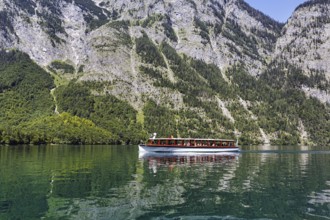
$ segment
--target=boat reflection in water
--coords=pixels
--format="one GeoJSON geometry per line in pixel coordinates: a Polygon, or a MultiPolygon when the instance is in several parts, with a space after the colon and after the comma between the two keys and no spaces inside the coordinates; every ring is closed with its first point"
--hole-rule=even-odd
{"type": "Polygon", "coordinates": [[[168,167],[170,171],[175,167],[190,167],[198,165],[208,165],[223,164],[237,162],[239,157],[240,153],[236,152],[232,152],[210,153],[167,153],[145,152],[139,152],[139,159],[148,162],[149,169],[156,173],[158,168],[163,167],[168,167]]]}

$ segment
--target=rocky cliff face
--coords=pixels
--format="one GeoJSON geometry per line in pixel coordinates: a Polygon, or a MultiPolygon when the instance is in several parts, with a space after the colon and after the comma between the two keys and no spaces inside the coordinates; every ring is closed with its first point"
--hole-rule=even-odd
{"type": "MultiPolygon", "coordinates": [[[[168,0],[158,1],[77,1],[67,0],[49,1],[45,0],[41,1],[4,0],[0,6],[2,25],[0,44],[2,48],[16,48],[28,53],[35,61],[44,67],[54,60],[61,60],[68,61],[76,66],[90,64],[94,70],[103,67],[102,72],[114,63],[95,63],[94,53],[99,45],[95,45],[95,37],[97,42],[105,44],[117,40],[107,32],[113,32],[110,26],[101,26],[115,20],[130,21],[128,35],[133,39],[140,36],[143,29],[156,44],[165,40],[170,41],[177,51],[199,59],[216,64],[223,69],[235,63],[245,63],[252,74],[258,74],[273,52],[276,39],[279,35],[281,26],[272,20],[249,6],[241,0],[223,1],[212,0],[208,1],[172,1],[168,0]]],[[[122,70],[114,70],[112,74],[120,74],[126,72],[122,70]]]]}
{"type": "Polygon", "coordinates": [[[32,0],[27,1],[19,0],[12,1],[4,0],[0,6],[3,29],[0,33],[0,48],[16,48],[27,53],[41,66],[46,67],[55,60],[59,60],[75,67],[75,74],[80,69],[83,74],[79,74],[80,80],[117,81],[119,86],[111,91],[116,95],[126,93],[130,91],[126,98],[135,96],[128,101],[139,100],[140,95],[148,92],[148,95],[164,93],[158,91],[142,80],[138,72],[140,62],[135,51],[135,39],[140,37],[144,31],[157,46],[165,40],[180,53],[215,64],[223,70],[235,64],[244,64],[252,75],[260,74],[268,60],[270,60],[275,48],[275,42],[280,33],[281,25],[255,10],[241,0],[177,1],[166,0],[154,1],[132,1],[128,0],[112,1],[82,1],[62,0],[52,1],[44,0],[40,1],[32,0]],[[143,82],[146,86],[141,88],[143,82]]]}
{"type": "Polygon", "coordinates": [[[281,37],[277,40],[275,54],[282,57],[292,63],[303,68],[307,72],[315,71],[316,70],[326,73],[327,77],[330,78],[330,63],[328,62],[330,57],[330,44],[329,40],[330,36],[330,1],[311,1],[299,6],[287,22],[282,31],[281,37]]]}
{"type": "MultiPolygon", "coordinates": [[[[301,5],[297,8],[284,27],[281,34],[276,43],[276,47],[273,59],[277,59],[284,60],[303,69],[306,75],[312,75],[316,73],[322,74],[324,79],[330,80],[330,25],[330,2],[322,0],[312,0],[314,1],[309,1],[301,5]]],[[[321,101],[330,103],[330,95],[322,90],[315,88],[311,88],[304,86],[301,88],[309,95],[316,97],[321,101]]]]}
{"type": "MultiPolygon", "coordinates": [[[[148,99],[177,111],[191,109],[199,118],[192,119],[215,123],[212,133],[223,132],[230,126],[229,132],[245,132],[247,138],[258,139],[267,144],[272,139],[291,137],[305,139],[309,134],[303,120],[292,112],[287,115],[283,111],[283,100],[274,103],[269,94],[259,94],[269,89],[265,83],[277,89],[295,88],[326,103],[330,103],[328,83],[329,78],[329,2],[318,0],[310,1],[300,6],[284,26],[252,8],[242,0],[141,0],[137,1],[129,0],[1,0],[0,5],[0,47],[7,50],[14,49],[25,52],[37,63],[53,75],[56,86],[65,85],[73,79],[91,85],[94,96],[110,94],[127,101],[141,114],[148,99]],[[269,126],[271,117],[278,122],[269,126]],[[240,73],[241,69],[245,70],[249,76],[240,73]],[[209,106],[214,106],[214,112],[210,112],[209,106]],[[289,119],[293,121],[288,124],[289,119]]],[[[280,99],[275,89],[273,96],[280,99]]]]}
{"type": "Polygon", "coordinates": [[[317,0],[310,1],[298,7],[284,27],[251,7],[242,0],[232,0],[176,1],[166,0],[138,1],[122,0],[112,1],[90,0],[86,1],[60,0],[55,1],[17,0],[12,1],[3,0],[0,5],[0,16],[1,20],[0,43],[1,48],[16,48],[27,53],[40,65],[46,66],[55,60],[62,60],[73,65],[78,69],[80,65],[84,65],[86,72],[93,72],[95,79],[100,74],[110,79],[132,74],[133,70],[127,67],[132,65],[120,61],[126,58],[127,62],[133,58],[134,54],[128,52],[133,48],[125,42],[118,42],[119,32],[123,33],[133,41],[140,36],[143,30],[157,44],[167,40],[180,53],[215,64],[221,69],[237,64],[243,63],[252,75],[260,74],[272,59],[282,58],[302,68],[307,72],[319,71],[324,72],[330,79],[329,64],[329,49],[330,20],[329,13],[330,5],[327,1],[317,0]],[[115,28],[111,24],[115,21],[128,21],[127,29],[115,28]],[[109,52],[116,50],[111,56],[111,60],[105,58],[104,53],[98,56],[100,48],[109,52]]]}

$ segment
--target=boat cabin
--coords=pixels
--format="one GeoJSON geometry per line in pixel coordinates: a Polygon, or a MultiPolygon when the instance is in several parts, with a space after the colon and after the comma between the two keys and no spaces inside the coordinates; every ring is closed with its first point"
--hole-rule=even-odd
{"type": "Polygon", "coordinates": [[[147,146],[172,147],[205,147],[218,148],[235,147],[235,141],[233,140],[219,139],[203,139],[183,138],[152,138],[148,140],[147,146]]]}

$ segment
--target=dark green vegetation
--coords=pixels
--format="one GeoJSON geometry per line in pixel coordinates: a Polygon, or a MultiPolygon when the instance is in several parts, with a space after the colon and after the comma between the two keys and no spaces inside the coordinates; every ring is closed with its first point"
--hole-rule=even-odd
{"type": "Polygon", "coordinates": [[[67,112],[74,115],[91,120],[101,128],[117,136],[113,139],[118,143],[138,143],[141,139],[145,139],[146,135],[141,124],[138,123],[136,119],[137,111],[132,108],[128,103],[121,101],[113,96],[108,95],[106,96],[95,96],[91,94],[88,84],[72,83],[67,86],[63,86],[57,89],[56,92],[57,102],[60,112],[67,112]]]}
{"type": "Polygon", "coordinates": [[[199,35],[205,40],[201,43],[207,44],[205,43],[210,43],[209,31],[207,25],[203,22],[197,17],[195,17],[194,20],[194,26],[198,29],[200,30],[199,35]]]}
{"type": "Polygon", "coordinates": [[[191,156],[159,155],[145,156],[139,160],[137,146],[84,146],[50,145],[48,146],[0,146],[0,219],[105,219],[125,220],[130,219],[142,220],[151,219],[297,219],[327,219],[330,214],[328,200],[330,156],[328,153],[304,152],[298,147],[288,153],[287,146],[279,149],[273,147],[273,153],[267,154],[258,152],[227,155],[195,155],[191,156]],[[134,204],[134,208],[127,209],[134,204]]]}
{"type": "Polygon", "coordinates": [[[171,17],[166,16],[166,19],[163,20],[165,20],[162,25],[163,26],[165,35],[172,41],[175,42],[179,41],[178,40],[177,36],[173,28],[172,27],[172,22],[170,18],[171,17]]]}
{"type": "MultiPolygon", "coordinates": [[[[30,12],[33,16],[36,12],[41,19],[39,23],[44,30],[49,36],[51,39],[52,43],[54,47],[58,44],[59,44],[65,41],[57,35],[58,33],[62,34],[67,35],[61,21],[60,16],[62,16],[62,13],[60,9],[59,11],[59,2],[55,1],[44,0],[40,0],[40,4],[45,10],[40,11],[42,12],[36,11],[35,13],[35,8],[30,12]]],[[[19,1],[23,2],[23,0],[16,0],[19,1]]]]}
{"type": "Polygon", "coordinates": [[[241,8],[247,11],[250,15],[250,16],[254,17],[263,24],[263,26],[267,27],[274,30],[275,32],[280,33],[281,30],[284,24],[280,23],[276,21],[270,17],[255,9],[248,5],[245,1],[241,0],[237,1],[237,2],[241,8]]]}
{"type": "MultiPolygon", "coordinates": [[[[325,90],[330,87],[323,73],[315,72],[307,76],[299,69],[287,63],[271,63],[265,72],[256,78],[247,73],[243,66],[234,66],[223,73],[217,66],[177,53],[169,43],[156,44],[144,32],[141,38],[135,39],[136,51],[142,62],[139,68],[140,73],[152,81],[154,86],[161,89],[165,88],[173,92],[179,92],[182,96],[183,102],[180,108],[176,108],[176,103],[156,102],[144,96],[144,107],[138,112],[130,104],[111,95],[102,93],[102,88],[111,84],[97,81],[81,82],[74,80],[55,89],[53,98],[49,90],[55,87],[50,75],[30,60],[28,56],[17,51],[1,52],[0,87],[0,123],[0,143],[10,144],[27,143],[114,144],[136,143],[146,139],[148,133],[157,132],[159,136],[201,137],[219,138],[235,138],[238,134],[241,144],[258,144],[263,142],[263,131],[273,144],[290,145],[301,144],[303,140],[301,136],[304,129],[309,135],[307,144],[314,144],[322,147],[330,144],[330,123],[329,106],[321,103],[316,99],[306,97],[299,87],[303,85],[325,90]],[[175,80],[170,80],[167,75],[168,68],[174,75],[175,80]],[[223,106],[230,112],[230,117],[223,112],[223,106]],[[55,106],[61,114],[54,114],[55,106]]],[[[59,61],[53,61],[50,68],[70,73],[75,71],[74,67],[59,61]]],[[[198,29],[204,29],[203,24],[199,24],[198,29]]],[[[123,25],[115,22],[111,25],[123,25]]],[[[125,28],[129,24],[123,23],[125,28]]]]}
{"type": "Polygon", "coordinates": [[[19,125],[20,123],[37,118],[41,115],[47,115],[51,114],[54,108],[53,99],[50,94],[50,89],[54,87],[53,80],[50,75],[37,65],[31,61],[28,55],[15,51],[6,52],[0,50],[0,128],[7,130],[19,125]]]}
{"type": "Polygon", "coordinates": [[[310,7],[316,5],[323,4],[325,5],[329,3],[329,1],[325,0],[311,0],[307,1],[299,5],[296,9],[296,10],[300,8],[306,7],[310,7]]]}
{"type": "MultiPolygon", "coordinates": [[[[176,78],[176,82],[170,82],[157,70],[143,67],[139,68],[141,72],[146,74],[155,80],[154,85],[171,88],[180,91],[183,95],[183,101],[189,110],[176,111],[167,106],[157,105],[153,102],[148,102],[144,110],[146,116],[145,127],[149,133],[156,130],[162,136],[168,135],[210,137],[217,136],[234,138],[234,130],[241,132],[240,141],[244,144],[259,144],[262,138],[261,128],[269,137],[272,144],[293,145],[302,143],[301,135],[304,129],[310,135],[308,140],[321,146],[330,145],[330,123],[329,106],[321,103],[313,98],[307,98],[299,88],[303,85],[324,90],[330,87],[323,73],[316,72],[307,77],[300,69],[286,63],[271,63],[266,71],[257,78],[251,76],[245,71],[244,66],[237,66],[227,70],[224,75],[229,79],[229,83],[225,81],[221,72],[215,65],[205,63],[199,60],[195,60],[184,55],[180,55],[167,43],[163,42],[159,47],[161,51],[166,58],[176,78]],[[227,103],[227,107],[235,121],[233,122],[223,115],[215,98],[216,96],[227,103]],[[241,99],[247,102],[247,110],[243,105],[241,99]]],[[[153,60],[156,49],[154,43],[152,50],[143,52],[144,61],[153,60]]],[[[145,42],[150,42],[145,34],[145,42]]]]}
{"type": "Polygon", "coordinates": [[[81,118],[77,116],[73,116],[68,113],[62,113],[58,115],[47,116],[41,117],[35,120],[20,124],[19,129],[19,136],[14,136],[14,139],[10,140],[8,136],[4,135],[3,140],[6,143],[11,142],[39,144],[56,143],[84,144],[109,144],[116,143],[118,137],[114,135],[110,132],[106,130],[96,126],[93,122],[87,119],[81,118]],[[19,140],[15,141],[15,138],[19,140]]]}
{"type": "Polygon", "coordinates": [[[75,68],[71,65],[61,61],[56,60],[52,62],[49,66],[49,70],[53,71],[51,72],[60,73],[68,73],[73,74],[75,72],[75,68]]]}
{"type": "MultiPolygon", "coordinates": [[[[0,149],[1,180],[0,178],[0,219],[38,219],[42,218],[51,219],[63,219],[68,218],[67,210],[64,204],[74,204],[68,200],[79,198],[83,195],[92,195],[98,197],[102,197],[113,188],[123,186],[132,179],[132,176],[136,170],[137,151],[127,151],[128,146],[92,146],[88,145],[80,146],[74,146],[60,145],[52,146],[50,145],[41,147],[35,146],[2,146],[0,149]],[[61,201],[66,198],[68,203],[61,201]]],[[[85,217],[77,217],[82,220],[85,217]]]]}
{"type": "MultiPolygon", "coordinates": [[[[66,35],[61,18],[62,14],[60,7],[61,1],[41,0],[37,1],[44,10],[37,10],[37,5],[34,1],[30,0],[13,0],[14,4],[20,9],[31,15],[37,14],[40,18],[39,23],[43,29],[49,36],[51,40],[54,47],[58,44],[64,43],[64,40],[60,38],[58,34],[62,34],[66,35]]],[[[107,23],[111,19],[116,19],[118,15],[117,11],[110,12],[104,8],[95,5],[94,1],[90,0],[63,0],[68,3],[73,3],[77,5],[82,11],[84,19],[88,26],[86,32],[91,31],[107,23]]],[[[2,21],[6,21],[5,25],[2,25],[2,27],[11,27],[11,23],[10,20],[7,21],[7,15],[0,12],[0,17],[5,18],[6,20],[1,19],[0,23],[2,21]]]]}
{"type": "Polygon", "coordinates": [[[150,64],[152,64],[157,67],[157,66],[161,66],[166,67],[166,64],[159,50],[156,46],[152,41],[153,40],[149,39],[146,33],[143,33],[143,36],[139,38],[136,39],[136,50],[137,54],[139,54],[143,62],[150,64]]]}
{"type": "MultiPolygon", "coordinates": [[[[84,18],[88,25],[89,25],[89,29],[86,31],[90,31],[95,29],[103,25],[108,22],[109,18],[110,16],[111,18],[111,13],[105,9],[99,7],[95,5],[94,1],[90,0],[75,0],[74,3],[80,7],[85,13],[84,14],[84,18]]],[[[72,0],[68,0],[66,1],[70,1],[72,0]]]]}
{"type": "Polygon", "coordinates": [[[130,105],[111,96],[98,97],[92,96],[88,88],[73,82],[66,86],[59,87],[56,91],[56,96],[59,110],[62,114],[54,114],[55,105],[54,100],[49,90],[55,87],[52,77],[35,63],[31,61],[27,55],[17,51],[0,51],[0,144],[16,144],[31,143],[35,144],[50,143],[93,144],[136,143],[145,138],[146,134],[143,130],[141,125],[136,122],[136,112],[130,105]]]}
{"type": "Polygon", "coordinates": [[[8,40],[9,37],[11,33],[14,33],[14,28],[10,20],[10,15],[5,11],[0,11],[0,25],[2,28],[4,38],[8,40]]]}

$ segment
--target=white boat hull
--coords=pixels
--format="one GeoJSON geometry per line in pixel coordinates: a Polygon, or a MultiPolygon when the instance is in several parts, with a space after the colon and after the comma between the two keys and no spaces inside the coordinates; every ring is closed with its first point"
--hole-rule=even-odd
{"type": "Polygon", "coordinates": [[[178,152],[194,152],[198,153],[209,152],[235,152],[239,151],[239,148],[238,147],[228,148],[219,148],[205,147],[201,148],[197,147],[158,147],[152,147],[145,145],[139,145],[139,151],[144,152],[142,151],[149,152],[173,152],[177,153],[178,152]]]}

